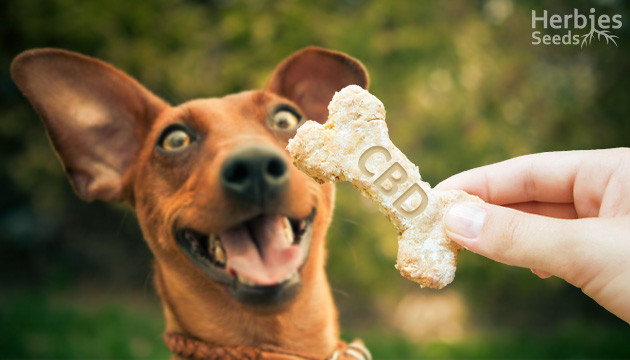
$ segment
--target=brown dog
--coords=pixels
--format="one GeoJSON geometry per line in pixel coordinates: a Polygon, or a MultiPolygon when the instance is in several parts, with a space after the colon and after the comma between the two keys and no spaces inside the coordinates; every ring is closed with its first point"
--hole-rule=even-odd
{"type": "Polygon", "coordinates": [[[264,91],[247,91],[219,98],[194,100],[172,107],[124,73],[101,61],[59,49],[38,49],[21,53],[12,64],[13,79],[42,118],[51,140],[78,195],[85,200],[125,201],[134,207],[145,238],[155,257],[155,283],[163,302],[166,319],[165,339],[168,347],[179,357],[204,358],[260,358],[268,359],[326,358],[336,353],[356,354],[358,347],[340,349],[336,312],[325,272],[325,234],[331,218],[334,190],[331,184],[320,185],[293,167],[284,146],[307,118],[323,122],[327,119],[326,107],[334,92],[349,84],[368,85],[367,73],[358,61],[343,54],[312,47],[295,53],[276,68],[264,91]]]}

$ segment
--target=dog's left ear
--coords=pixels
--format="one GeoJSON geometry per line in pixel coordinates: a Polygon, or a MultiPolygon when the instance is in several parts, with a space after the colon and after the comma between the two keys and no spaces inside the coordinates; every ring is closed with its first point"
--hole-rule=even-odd
{"type": "Polygon", "coordinates": [[[325,122],[328,116],[327,107],[335,92],[340,90],[348,85],[355,84],[367,89],[369,81],[367,72],[362,64],[357,60],[345,54],[316,47],[309,47],[295,53],[283,61],[275,70],[267,87],[267,91],[271,91],[287,98],[298,104],[306,114],[307,118],[321,123],[325,122]]]}

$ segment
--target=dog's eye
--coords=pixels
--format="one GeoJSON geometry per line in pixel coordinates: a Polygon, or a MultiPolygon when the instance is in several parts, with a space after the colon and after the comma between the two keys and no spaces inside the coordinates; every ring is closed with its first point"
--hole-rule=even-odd
{"type": "Polygon", "coordinates": [[[180,150],[190,145],[191,141],[191,137],[186,131],[182,129],[174,128],[165,132],[159,145],[164,149],[168,151],[173,151],[180,150]]]}
{"type": "Polygon", "coordinates": [[[291,130],[297,127],[300,122],[300,118],[293,112],[285,109],[281,109],[274,114],[272,120],[271,124],[274,129],[281,130],[291,130]]]}

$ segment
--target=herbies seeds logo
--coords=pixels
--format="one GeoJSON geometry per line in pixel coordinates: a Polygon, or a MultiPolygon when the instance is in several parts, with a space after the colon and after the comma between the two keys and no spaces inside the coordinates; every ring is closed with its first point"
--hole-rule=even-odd
{"type": "Polygon", "coordinates": [[[617,42],[618,36],[613,34],[613,31],[622,28],[622,15],[618,14],[613,15],[603,14],[598,14],[594,8],[591,8],[588,14],[583,14],[576,8],[571,14],[551,14],[546,10],[540,11],[532,10],[532,45],[579,45],[583,47],[591,44],[592,40],[596,38],[599,41],[605,40],[607,44],[613,44],[617,47],[617,42]],[[543,35],[541,29],[548,29],[565,30],[565,34],[559,34],[551,35],[547,34],[543,35]],[[589,31],[585,33],[581,30],[589,31]]]}

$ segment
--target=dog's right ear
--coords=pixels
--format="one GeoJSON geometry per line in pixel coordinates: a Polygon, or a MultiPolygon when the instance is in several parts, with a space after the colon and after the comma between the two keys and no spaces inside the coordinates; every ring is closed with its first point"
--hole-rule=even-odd
{"type": "Polygon", "coordinates": [[[36,49],[21,53],[12,63],[11,71],[14,81],[42,118],[53,146],[60,158],[75,190],[80,197],[89,201],[96,199],[108,201],[127,200],[125,177],[153,121],[168,105],[129,76],[102,61],[68,51],[56,49],[36,49]]]}
{"type": "Polygon", "coordinates": [[[311,46],[294,53],[277,66],[266,89],[283,96],[295,102],[301,107],[308,119],[317,121],[321,123],[325,122],[328,116],[327,106],[335,92],[351,84],[356,84],[367,90],[369,81],[367,71],[359,61],[343,53],[329,50],[319,47],[311,46]]]}

